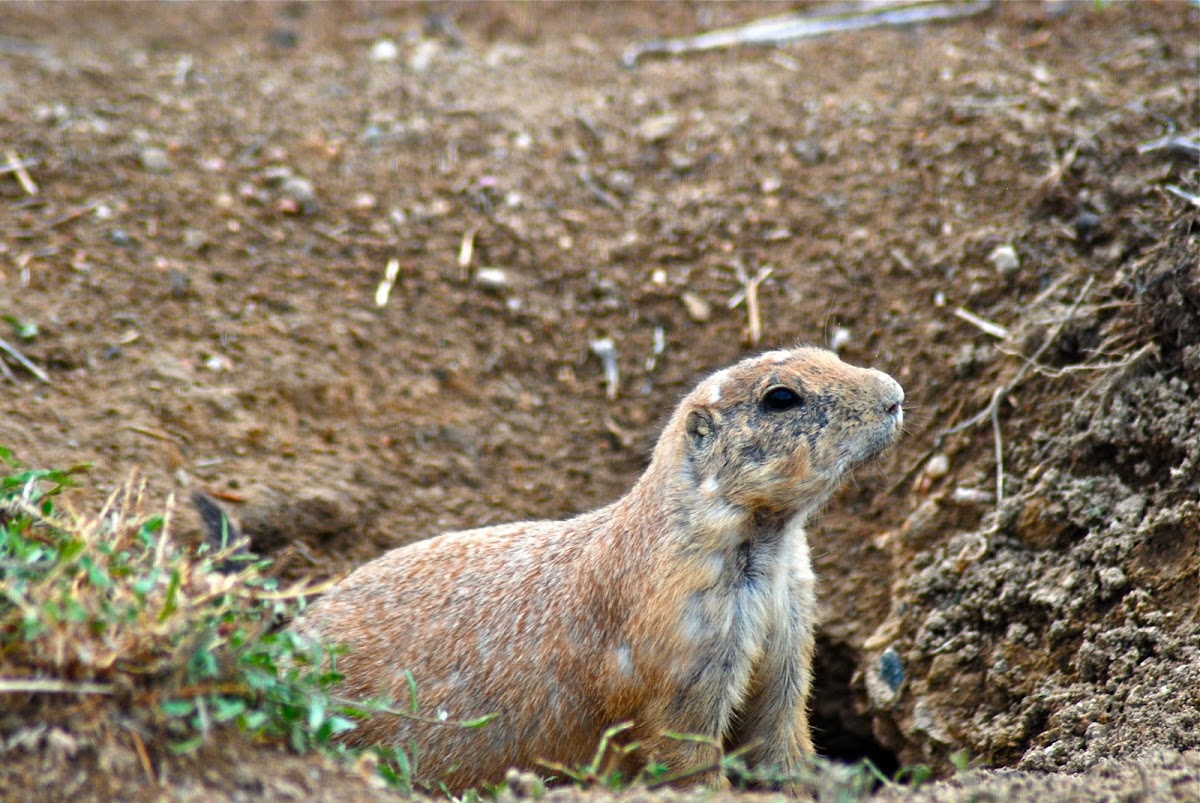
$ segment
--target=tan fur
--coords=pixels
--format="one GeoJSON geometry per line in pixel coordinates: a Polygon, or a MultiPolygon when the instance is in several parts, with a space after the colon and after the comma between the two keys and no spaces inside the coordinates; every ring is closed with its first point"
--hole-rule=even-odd
{"type": "Polygon", "coordinates": [[[748,760],[790,770],[813,751],[807,716],[816,611],[814,581],[803,525],[854,468],[894,443],[901,429],[903,393],[896,381],[877,371],[848,366],[826,350],[799,348],[751,358],[709,377],[681,402],[659,440],[649,467],[627,496],[606,507],[566,521],[519,523],[448,534],[393,551],[359,568],[312,606],[302,627],[350,646],[337,667],[346,676],[341,692],[355,697],[385,696],[404,706],[410,697],[404,669],[415,678],[423,715],[458,719],[498,713],[496,720],[478,732],[380,714],[348,735],[351,743],[417,744],[419,777],[459,790],[501,780],[509,766],[537,769],[539,758],[574,766],[589,760],[607,727],[631,720],[640,763],[652,759],[680,772],[712,760],[712,748],[665,737],[667,731],[708,736],[731,748],[753,743],[748,760]],[[781,385],[799,393],[804,403],[785,412],[766,408],[763,395],[781,385]]]}

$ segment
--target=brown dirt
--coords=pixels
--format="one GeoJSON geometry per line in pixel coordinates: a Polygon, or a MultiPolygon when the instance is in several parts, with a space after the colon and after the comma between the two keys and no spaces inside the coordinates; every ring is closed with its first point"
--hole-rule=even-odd
{"type": "MultiPolygon", "coordinates": [[[[1200,738],[1200,503],[1196,476],[1200,457],[1200,236],[1196,208],[1163,188],[1200,192],[1196,161],[1138,147],[1174,124],[1187,133],[1199,124],[1200,10],[1186,4],[1012,4],[958,24],[859,33],[788,46],[618,66],[623,47],[645,38],[703,30],[781,10],[773,4],[192,5],[2,5],[0,21],[0,141],[31,165],[37,195],[0,174],[0,312],[39,327],[31,340],[0,334],[50,374],[46,386],[11,362],[0,439],[30,465],[94,464],[90,486],[99,496],[139,468],[161,498],[198,486],[246,501],[235,512],[289,575],[341,572],[391,547],[454,528],[571,514],[617,498],[634,480],[672,403],[700,375],[748,353],[745,308],[728,306],[744,275],[775,268],[761,289],[763,347],[849,335],[842,356],[892,372],[910,394],[909,435],[884,466],[857,479],[812,529],[826,613],[815,716],[826,753],[945,768],[955,750],[988,767],[1195,779],[1200,738]],[[1006,498],[997,506],[993,422],[942,434],[986,407],[999,386],[1006,498]],[[613,337],[622,370],[620,394],[610,402],[590,341],[613,337]],[[959,306],[1011,330],[1002,342],[954,314],[959,306]],[[373,303],[389,259],[401,266],[387,305],[373,303]],[[388,36],[400,45],[397,61],[372,61],[371,44],[388,36]],[[1014,246],[1020,266],[1001,273],[989,257],[1002,245],[1014,246]],[[509,282],[493,289],[476,280],[479,267],[502,268],[509,282]],[[472,265],[457,262],[464,238],[474,238],[472,265]],[[940,454],[947,471],[925,469],[940,454]]],[[[272,777],[310,796],[349,772],[256,748],[230,760],[274,798],[272,777]]],[[[180,797],[238,790],[152,748],[166,789],[180,797]]],[[[9,730],[0,745],[36,769],[46,736],[20,742],[9,730]]],[[[134,761],[127,794],[156,795],[134,761]]]]}

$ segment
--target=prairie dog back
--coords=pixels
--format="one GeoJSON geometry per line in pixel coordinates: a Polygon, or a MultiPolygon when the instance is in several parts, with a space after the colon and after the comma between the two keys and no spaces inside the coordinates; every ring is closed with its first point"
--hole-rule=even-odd
{"type": "Polygon", "coordinates": [[[539,759],[570,765],[589,761],[605,729],[632,721],[630,772],[651,759],[679,772],[708,765],[712,748],[667,737],[666,732],[705,735],[731,748],[753,743],[749,760],[791,770],[813,752],[807,714],[816,607],[805,525],[854,468],[874,458],[898,439],[904,392],[886,373],[847,365],[825,350],[797,347],[752,357],[708,377],[680,402],[656,445],[650,465],[629,493],[611,505],[565,521],[526,522],[451,533],[394,550],[359,568],[317,601],[298,627],[350,647],[338,660],[343,695],[408,700],[407,669],[416,681],[422,714],[455,720],[496,713],[497,719],[479,731],[426,723],[379,714],[346,736],[351,743],[417,744],[420,776],[455,791],[500,780],[511,766],[537,770],[539,759]]]}

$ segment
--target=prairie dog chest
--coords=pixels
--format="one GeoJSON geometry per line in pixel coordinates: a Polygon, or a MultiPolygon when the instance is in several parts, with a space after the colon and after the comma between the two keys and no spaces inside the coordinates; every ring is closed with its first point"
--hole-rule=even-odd
{"type": "Polygon", "coordinates": [[[805,533],[799,525],[789,525],[712,551],[705,555],[694,590],[684,599],[681,619],[684,640],[699,652],[713,654],[726,669],[734,671],[742,664],[747,671],[762,657],[770,641],[783,648],[798,624],[811,621],[815,613],[814,580],[805,533]]]}

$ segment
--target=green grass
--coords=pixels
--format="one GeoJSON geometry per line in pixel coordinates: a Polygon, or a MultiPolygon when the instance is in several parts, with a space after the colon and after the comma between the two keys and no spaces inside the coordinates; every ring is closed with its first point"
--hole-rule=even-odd
{"type": "MultiPolygon", "coordinates": [[[[217,551],[184,549],[171,536],[172,501],[162,513],[148,513],[143,483],[131,481],[110,496],[97,513],[84,516],[71,510],[66,493],[85,466],[62,471],[24,469],[7,449],[0,447],[4,473],[0,480],[0,700],[7,704],[49,695],[64,705],[96,696],[112,699],[114,711],[139,715],[141,729],[174,754],[193,752],[220,730],[235,729],[249,739],[283,740],[297,750],[356,757],[334,738],[382,707],[339,701],[330,691],[341,678],[336,669],[339,650],[301,637],[279,626],[301,608],[310,586],[282,589],[268,573],[270,562],[236,554],[234,544],[217,551]]],[[[377,749],[379,773],[400,791],[412,791],[412,759],[401,749],[377,749]]]]}

